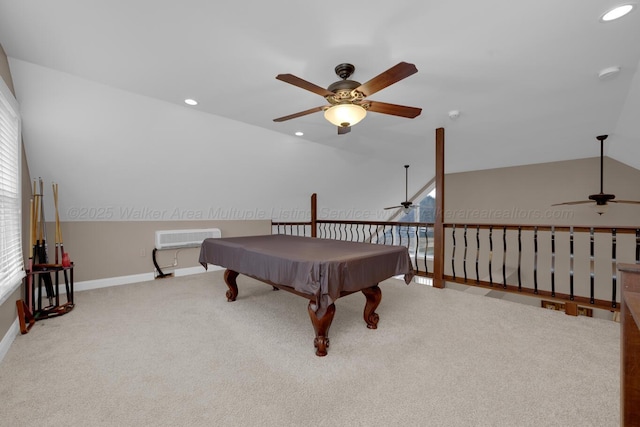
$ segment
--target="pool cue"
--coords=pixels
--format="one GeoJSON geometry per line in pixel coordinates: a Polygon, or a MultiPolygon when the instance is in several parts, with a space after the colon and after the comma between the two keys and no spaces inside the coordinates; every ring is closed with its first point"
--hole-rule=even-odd
{"type": "MultiPolygon", "coordinates": [[[[40,243],[39,216],[41,199],[40,195],[37,191],[37,183],[34,179],[33,186],[34,208],[34,215],[32,224],[33,238],[32,244],[33,243],[32,269],[39,263],[40,243]]],[[[39,275],[34,276],[34,291],[31,295],[35,295],[35,290],[36,278],[37,276],[38,294],[38,301],[41,301],[41,279],[39,275]]],[[[35,313],[36,309],[34,301],[33,306],[33,312],[35,313]]]]}
{"type": "Polygon", "coordinates": [[[27,279],[26,286],[25,295],[27,302],[29,311],[32,312],[33,310],[32,304],[33,300],[32,294],[33,272],[33,257],[34,253],[33,249],[35,245],[34,239],[35,235],[33,224],[34,224],[34,213],[35,199],[32,197],[30,200],[30,220],[29,229],[30,237],[29,241],[32,249],[29,255],[28,264],[29,274],[27,274],[27,279]]]}
{"type": "Polygon", "coordinates": [[[60,243],[60,231],[59,218],[58,207],[57,184],[52,183],[52,187],[54,200],[55,214],[55,250],[54,263],[59,264],[59,253],[60,243]]]}
{"type": "MultiPolygon", "coordinates": [[[[39,178],[41,203],[40,204],[40,231],[41,241],[39,261],[42,264],[48,264],[48,258],[46,238],[46,222],[44,212],[44,199],[43,197],[44,191],[42,178],[39,178]]],[[[52,280],[50,273],[40,273],[45,283],[45,288],[50,305],[53,305],[53,300],[54,292],[52,280]]]]}
{"type": "MultiPolygon", "coordinates": [[[[56,182],[54,193],[55,198],[56,220],[56,241],[58,242],[60,250],[60,262],[63,267],[70,267],[71,264],[68,253],[64,252],[63,235],[62,237],[61,224],[59,219],[58,206],[58,185],[56,182]]],[[[56,265],[58,262],[56,258],[56,265]]],[[[65,279],[66,277],[66,271],[65,274],[65,279]]]]}

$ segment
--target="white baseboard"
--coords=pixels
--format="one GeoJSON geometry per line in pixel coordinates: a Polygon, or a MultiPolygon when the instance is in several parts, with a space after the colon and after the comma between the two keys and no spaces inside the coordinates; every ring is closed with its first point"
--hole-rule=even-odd
{"type": "Polygon", "coordinates": [[[177,269],[173,271],[175,277],[185,276],[189,275],[198,274],[204,273],[208,271],[217,271],[225,268],[219,266],[209,265],[207,271],[201,266],[187,268],[177,269]]]}
{"type": "Polygon", "coordinates": [[[77,282],[74,283],[74,292],[101,288],[135,283],[154,280],[153,272],[133,275],[107,278],[92,280],[77,282]]]}
{"type": "MultiPolygon", "coordinates": [[[[78,282],[74,283],[74,292],[95,289],[129,284],[155,280],[154,273],[143,273],[141,274],[115,277],[78,282]]],[[[175,277],[185,276],[195,274],[201,274],[207,272],[203,267],[199,266],[197,267],[193,267],[177,269],[172,271],[175,277]]],[[[222,267],[210,265],[208,267],[208,271],[215,271],[223,269],[222,267]]],[[[64,285],[60,285],[60,291],[64,292],[64,285]]]]}
{"type": "Polygon", "coordinates": [[[2,362],[8,351],[13,342],[19,333],[19,321],[17,316],[13,323],[5,334],[3,338],[0,342],[0,362],[2,362]]]}

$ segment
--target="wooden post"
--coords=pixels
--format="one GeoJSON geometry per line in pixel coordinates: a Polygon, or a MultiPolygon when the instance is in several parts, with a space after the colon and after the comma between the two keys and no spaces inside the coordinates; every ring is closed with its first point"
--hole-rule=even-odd
{"type": "Polygon", "coordinates": [[[436,208],[434,230],[433,286],[437,288],[445,288],[443,277],[444,273],[444,133],[444,128],[436,128],[435,172],[436,208]]]}
{"type": "Polygon", "coordinates": [[[619,264],[618,268],[621,274],[622,289],[621,306],[621,348],[620,361],[621,411],[621,426],[631,426],[636,424],[640,418],[640,361],[639,355],[640,351],[640,264],[619,264]]]}
{"type": "Polygon", "coordinates": [[[311,237],[317,237],[317,194],[313,193],[311,197],[311,237]]]}

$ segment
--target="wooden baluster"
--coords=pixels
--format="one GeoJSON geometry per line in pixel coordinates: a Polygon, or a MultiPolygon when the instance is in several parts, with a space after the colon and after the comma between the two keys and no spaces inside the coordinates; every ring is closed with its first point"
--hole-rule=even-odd
{"type": "Polygon", "coordinates": [[[594,251],[595,245],[595,240],[594,229],[592,226],[590,229],[590,289],[591,301],[593,304],[593,300],[595,285],[595,255],[594,251]]]}
{"type": "MultiPolygon", "coordinates": [[[[617,305],[616,299],[617,289],[617,271],[616,248],[616,230],[614,227],[611,231],[612,245],[612,306],[614,309],[617,305]]],[[[591,303],[594,304],[594,296],[592,292],[591,299],[591,303]]]]}
{"type": "Polygon", "coordinates": [[[466,284],[467,282],[467,271],[466,267],[467,257],[468,248],[467,231],[467,226],[465,223],[464,228],[464,251],[463,262],[464,280],[466,284]]]}
{"type": "Polygon", "coordinates": [[[425,228],[425,242],[424,259],[425,273],[428,274],[429,270],[428,271],[427,257],[427,253],[429,245],[428,230],[428,225],[426,225],[425,228]]]}
{"type": "Polygon", "coordinates": [[[489,280],[490,286],[493,286],[492,267],[493,244],[492,233],[493,235],[493,225],[490,225],[489,230],[489,255],[488,262],[489,276],[489,280]]]}
{"type": "Polygon", "coordinates": [[[538,294],[538,284],[537,275],[538,253],[538,228],[536,225],[534,228],[534,265],[533,269],[534,287],[534,294],[538,294]]]}
{"type": "Polygon", "coordinates": [[[475,264],[476,274],[476,283],[479,283],[479,263],[480,243],[480,228],[478,224],[476,227],[476,237],[477,247],[475,264]]]}
{"type": "Polygon", "coordinates": [[[640,229],[636,229],[636,264],[640,264],[640,229]]]}
{"type": "Polygon", "coordinates": [[[570,272],[569,270],[570,278],[570,300],[574,301],[574,236],[573,225],[570,228],[570,234],[569,238],[570,242],[570,272]]]}
{"type": "Polygon", "coordinates": [[[414,226],[415,232],[415,248],[414,253],[415,263],[415,267],[416,273],[419,272],[418,256],[419,250],[418,252],[420,239],[419,238],[419,226],[414,226]]]}
{"type": "Polygon", "coordinates": [[[506,262],[507,244],[506,235],[507,227],[503,225],[503,261],[502,266],[503,284],[503,288],[505,289],[507,288],[506,269],[506,262]]]}
{"type": "Polygon", "coordinates": [[[551,296],[555,298],[555,228],[553,225],[551,228],[551,296]]]}
{"type": "Polygon", "coordinates": [[[522,288],[521,273],[521,269],[522,247],[521,232],[522,230],[520,226],[518,228],[518,265],[517,269],[518,275],[518,289],[521,290],[522,288]]]}
{"type": "MultiPolygon", "coordinates": [[[[455,236],[455,224],[453,224],[452,229],[452,252],[451,259],[452,275],[454,280],[456,279],[455,264],[456,241],[455,236]]],[[[425,232],[425,237],[427,234],[425,230],[425,232]]],[[[426,264],[426,259],[425,261],[425,266],[426,264]]],[[[425,253],[426,255],[426,251],[425,249],[425,253]]]]}

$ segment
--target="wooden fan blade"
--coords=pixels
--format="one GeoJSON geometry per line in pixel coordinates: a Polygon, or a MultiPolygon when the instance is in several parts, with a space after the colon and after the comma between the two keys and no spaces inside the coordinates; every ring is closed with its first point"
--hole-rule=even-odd
{"type": "Polygon", "coordinates": [[[349,126],[339,126],[337,127],[338,131],[338,135],[341,135],[349,133],[351,131],[351,127],[349,126]]]}
{"type": "Polygon", "coordinates": [[[401,62],[363,84],[359,86],[356,90],[363,93],[367,97],[417,72],[416,65],[404,62],[401,62]]]}
{"type": "Polygon", "coordinates": [[[277,79],[301,88],[312,92],[324,97],[335,95],[334,93],[326,89],[309,82],[291,74],[280,74],[276,76],[276,80],[277,79]]]}
{"type": "Polygon", "coordinates": [[[403,208],[403,206],[391,206],[393,207],[387,207],[383,209],[385,210],[394,209],[403,208]]]}
{"type": "Polygon", "coordinates": [[[421,114],[422,109],[421,108],[405,106],[375,101],[368,101],[364,102],[369,104],[368,111],[371,111],[379,113],[392,115],[409,118],[414,118],[421,114]]]}
{"type": "Polygon", "coordinates": [[[300,112],[274,119],[273,121],[276,122],[281,122],[296,118],[310,114],[321,111],[326,107],[316,107],[311,109],[300,112]]]}
{"type": "Polygon", "coordinates": [[[578,201],[568,202],[553,204],[550,206],[568,205],[574,205],[581,204],[594,203],[593,201],[589,200],[587,201],[578,201]]]}
{"type": "Polygon", "coordinates": [[[640,201],[624,200],[610,200],[609,202],[617,203],[632,204],[640,204],[640,201]]]}

